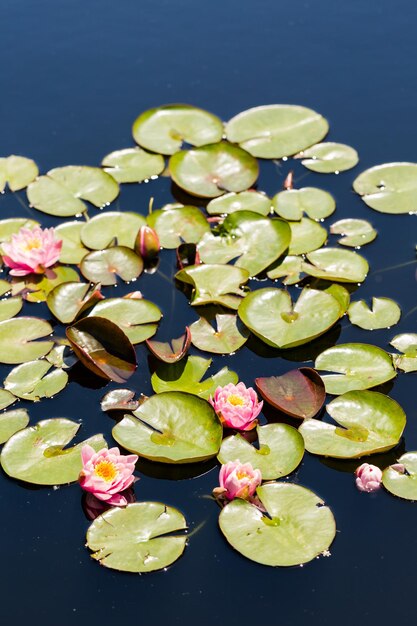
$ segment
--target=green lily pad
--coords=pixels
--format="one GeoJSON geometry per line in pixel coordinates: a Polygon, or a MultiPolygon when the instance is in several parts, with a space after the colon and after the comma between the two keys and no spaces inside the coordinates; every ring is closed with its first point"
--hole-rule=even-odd
{"type": "Polygon", "coordinates": [[[400,163],[389,163],[373,167],[361,173],[355,180],[353,184],[353,188],[362,198],[367,205],[376,210],[383,213],[399,214],[404,213],[413,213],[417,212],[417,163],[400,163]]]}
{"type": "Polygon", "coordinates": [[[340,317],[344,316],[348,309],[350,304],[350,293],[346,288],[341,285],[337,284],[332,284],[323,291],[331,295],[339,302],[340,308],[340,317]]]}
{"type": "Polygon", "coordinates": [[[244,111],[233,118],[226,124],[226,135],[229,142],[236,143],[256,157],[275,159],[292,155],[320,141],[328,132],[328,123],[321,115],[308,108],[295,105],[282,105],[276,104],[257,107],[244,111]]]}
{"type": "Polygon", "coordinates": [[[359,247],[371,242],[376,238],[377,232],[368,221],[360,219],[349,218],[345,219],[339,220],[331,225],[330,230],[331,234],[339,234],[343,236],[338,241],[339,244],[351,247],[359,247]]]}
{"type": "Polygon", "coordinates": [[[365,258],[353,251],[329,247],[320,249],[307,254],[308,263],[303,263],[303,271],[308,274],[317,278],[334,281],[353,283],[360,283],[364,281],[369,270],[369,266],[365,258]]]}
{"type": "Polygon", "coordinates": [[[253,276],[258,274],[269,266],[285,252],[290,244],[291,230],[287,222],[278,218],[270,219],[248,211],[240,211],[227,216],[219,229],[219,234],[208,233],[204,235],[198,247],[199,254],[202,261],[209,264],[226,263],[236,258],[235,267],[241,267],[245,269],[253,276]]]}
{"type": "Polygon", "coordinates": [[[153,340],[146,340],[147,347],[156,358],[166,363],[175,363],[181,360],[188,352],[191,342],[191,333],[189,327],[187,326],[184,333],[181,337],[174,339],[170,342],[161,342],[153,340]]]}
{"type": "Polygon", "coordinates": [[[42,398],[48,398],[57,395],[60,391],[64,389],[68,382],[68,376],[66,372],[61,369],[54,368],[52,372],[48,373],[52,366],[47,360],[34,360],[17,366],[10,372],[4,381],[4,387],[16,396],[26,400],[38,401],[42,398]]]}
{"type": "Polygon", "coordinates": [[[350,305],[347,312],[351,323],[367,330],[372,330],[391,327],[399,322],[401,315],[401,310],[399,306],[396,302],[389,298],[382,297],[378,298],[374,297],[372,300],[372,308],[369,308],[364,300],[353,302],[350,305]]]}
{"type": "Polygon", "coordinates": [[[71,323],[82,313],[92,307],[103,297],[97,285],[92,285],[79,282],[68,282],[57,286],[48,294],[47,303],[50,310],[56,318],[64,324],[71,323]]]}
{"type": "Polygon", "coordinates": [[[137,409],[139,405],[139,401],[134,399],[136,393],[128,389],[114,389],[107,393],[101,400],[101,410],[104,412],[112,410],[122,410],[133,411],[137,409]]]}
{"type": "Polygon", "coordinates": [[[202,379],[211,364],[212,360],[196,356],[190,356],[186,359],[174,364],[161,363],[152,375],[151,380],[152,387],[156,394],[168,391],[179,391],[194,394],[205,399],[213,395],[217,387],[222,387],[230,383],[237,384],[239,375],[225,367],[210,377],[203,380],[202,379]]]}
{"type": "Polygon", "coordinates": [[[314,145],[294,157],[300,158],[303,165],[310,170],[321,173],[338,173],[355,167],[359,161],[359,157],[357,151],[348,145],[331,142],[325,142],[314,145]]]}
{"type": "Polygon", "coordinates": [[[315,368],[320,371],[337,373],[321,375],[325,385],[327,393],[338,395],[353,390],[362,390],[374,387],[394,378],[396,374],[390,355],[380,348],[372,345],[357,343],[348,343],[331,347],[320,354],[316,359],[315,368]]]}
{"type": "Polygon", "coordinates": [[[332,214],[336,208],[335,200],[331,194],[323,190],[312,187],[307,187],[299,189],[291,189],[280,192],[272,198],[272,206],[275,213],[279,216],[285,219],[295,221],[301,220],[304,212],[309,217],[317,221],[325,218],[332,214]]]}
{"type": "Polygon", "coordinates": [[[63,448],[73,439],[81,425],[65,418],[55,418],[40,421],[35,425],[21,430],[12,436],[3,447],[0,458],[3,469],[10,477],[30,483],[45,485],[59,485],[76,481],[82,468],[81,453],[82,447],[87,444],[93,447],[97,451],[107,446],[102,434],[96,435],[68,449],[63,448]]]}
{"type": "Polygon", "coordinates": [[[174,104],[157,107],[144,112],[136,119],[133,125],[133,137],[138,144],[149,150],[167,155],[171,155],[180,150],[183,142],[195,146],[200,146],[217,142],[221,140],[223,133],[223,125],[220,119],[206,111],[189,105],[179,104],[174,104]]]}
{"type": "Polygon", "coordinates": [[[5,408],[11,405],[16,401],[16,397],[10,392],[4,389],[0,388],[0,410],[5,408]]]}
{"type": "Polygon", "coordinates": [[[0,242],[7,241],[11,239],[12,235],[18,233],[21,228],[33,228],[40,225],[37,221],[31,219],[23,218],[10,218],[6,219],[0,220],[0,242]]]}
{"type": "Polygon", "coordinates": [[[265,216],[269,214],[271,207],[271,200],[265,193],[252,190],[248,190],[237,193],[233,192],[224,195],[213,199],[208,203],[206,211],[210,215],[219,215],[230,214],[239,211],[250,211],[265,216]]]}
{"type": "Polygon", "coordinates": [[[243,191],[253,186],[258,177],[259,170],[257,161],[249,154],[240,148],[225,142],[221,142],[185,151],[178,152],[171,157],[169,163],[169,170],[172,178],[176,184],[187,192],[196,196],[213,198],[230,191],[237,192],[243,191]]]}
{"type": "Polygon", "coordinates": [[[55,228],[55,233],[58,238],[62,240],[62,247],[59,259],[61,263],[75,264],[79,264],[83,258],[89,251],[83,244],[81,240],[81,232],[86,222],[77,221],[63,222],[55,228]]]}
{"type": "Polygon", "coordinates": [[[292,285],[297,283],[301,280],[302,266],[304,261],[302,257],[289,255],[284,258],[284,260],[272,269],[267,272],[268,278],[275,279],[284,278],[283,283],[285,285],[292,285]]]}
{"type": "Polygon", "coordinates": [[[308,218],[303,218],[299,221],[290,222],[291,236],[291,243],[289,249],[289,255],[298,255],[307,253],[318,249],[327,241],[327,233],[326,229],[316,222],[308,218]]]}
{"type": "Polygon", "coordinates": [[[48,336],[52,334],[53,330],[49,323],[44,320],[32,317],[19,317],[0,322],[0,362],[8,364],[17,364],[40,358],[49,352],[53,346],[53,341],[49,340],[43,341],[34,341],[48,336]]]}
{"type": "Polygon", "coordinates": [[[12,287],[11,283],[8,282],[8,281],[0,279],[0,297],[5,295],[9,293],[11,291],[12,287]]]}
{"type": "Polygon", "coordinates": [[[65,360],[66,351],[69,352],[69,349],[67,345],[65,345],[67,342],[61,339],[63,345],[55,345],[51,350],[44,358],[52,365],[57,368],[69,368],[65,360]]]}
{"type": "Polygon", "coordinates": [[[249,279],[249,272],[245,269],[234,266],[215,264],[202,264],[200,265],[190,266],[177,272],[175,278],[180,281],[193,286],[191,301],[192,306],[203,305],[213,303],[222,305],[228,308],[237,309],[242,299],[246,296],[246,292],[242,287],[249,279]]]}
{"type": "Polygon", "coordinates": [[[126,449],[150,460],[166,463],[186,463],[202,461],[213,457],[218,453],[222,438],[222,426],[212,406],[207,401],[192,394],[173,391],[150,396],[132,415],[127,415],[113,428],[112,433],[115,440],[126,449]]]}
{"type": "Polygon", "coordinates": [[[220,528],[229,543],[245,557],[258,563],[271,566],[291,566],[298,565],[311,561],[322,553],[327,553],[336,533],[335,521],[331,511],[318,496],[311,491],[298,485],[278,482],[264,485],[257,488],[257,495],[268,514],[264,514],[258,507],[244,500],[236,499],[226,505],[220,513],[219,522],[220,528]]]}
{"type": "Polygon", "coordinates": [[[116,246],[103,250],[93,251],[85,256],[80,263],[80,269],[84,277],[91,282],[100,283],[104,286],[113,285],[117,285],[117,275],[124,281],[129,282],[134,280],[143,272],[143,260],[134,251],[127,247],[121,246],[116,246]]]}
{"type": "Polygon", "coordinates": [[[263,426],[257,426],[257,432],[259,443],[259,450],[245,440],[239,433],[226,438],[222,442],[218,458],[222,465],[230,461],[239,461],[243,463],[250,463],[254,469],[260,469],[263,480],[272,480],[288,475],[298,467],[304,455],[304,442],[302,437],[296,429],[286,424],[270,424],[263,426]]]}
{"type": "Polygon", "coordinates": [[[94,250],[102,250],[110,246],[115,240],[118,246],[123,246],[134,249],[136,237],[141,227],[146,224],[146,220],[143,216],[136,213],[128,212],[120,212],[110,211],[95,216],[83,225],[81,232],[81,239],[84,246],[94,250]]]}
{"type": "Polygon", "coordinates": [[[13,297],[0,300],[0,322],[14,317],[19,313],[22,308],[23,304],[22,298],[18,296],[13,297]]]}
{"type": "Polygon", "coordinates": [[[88,201],[98,208],[102,208],[112,202],[119,195],[119,187],[114,178],[99,168],[84,166],[67,166],[50,170],[45,176],[41,176],[28,186],[27,194],[30,205],[43,212],[54,216],[67,217],[81,214],[87,210],[87,206],[84,201],[88,201]]]}
{"type": "Polygon", "coordinates": [[[290,295],[284,290],[273,288],[264,288],[250,293],[241,303],[238,310],[239,316],[247,327],[264,342],[275,348],[289,348],[301,345],[321,335],[337,322],[340,316],[340,306],[337,300],[328,293],[308,288],[303,289],[296,304],[292,303],[290,295]]]}
{"type": "Polygon", "coordinates": [[[157,324],[161,318],[162,314],[159,308],[150,301],[143,299],[117,298],[110,298],[97,303],[88,315],[91,316],[96,316],[110,320],[119,327],[133,344],[142,342],[154,335],[157,329],[157,324]]]}
{"type": "Polygon", "coordinates": [[[205,233],[210,231],[210,227],[205,216],[197,207],[189,206],[180,206],[172,208],[169,204],[168,207],[154,211],[147,218],[148,225],[155,230],[159,238],[160,244],[163,248],[174,249],[178,247],[182,242],[193,243],[198,243],[205,233]]]}
{"type": "Polygon", "coordinates": [[[327,406],[327,412],[335,421],[337,425],[331,424],[314,419],[305,420],[298,429],[304,439],[306,448],[310,453],[338,458],[358,458],[366,455],[383,452],[389,450],[398,444],[406,424],[406,416],[399,404],[384,394],[371,391],[350,391],[334,399],[327,406]]]}
{"type": "Polygon", "coordinates": [[[390,466],[383,471],[382,478],[382,482],[384,486],[389,492],[398,497],[413,501],[417,501],[417,452],[407,452],[398,459],[398,464],[402,464],[405,468],[405,472],[398,471],[398,468],[390,466]]]}
{"type": "Polygon", "coordinates": [[[205,351],[221,354],[229,354],[233,353],[245,344],[250,334],[237,317],[237,315],[231,314],[220,314],[216,315],[216,330],[212,326],[205,318],[201,317],[190,326],[192,342],[198,349],[205,351]]]}
{"type": "Polygon", "coordinates": [[[72,268],[60,266],[56,266],[48,270],[46,274],[42,275],[30,275],[23,280],[17,279],[13,283],[13,293],[23,293],[26,300],[32,302],[42,302],[46,301],[49,294],[53,289],[59,285],[70,282],[79,282],[80,279],[78,273],[72,268]]]}
{"type": "Polygon", "coordinates": [[[103,158],[102,164],[104,171],[111,175],[118,183],[139,183],[158,176],[164,170],[165,164],[164,158],[158,154],[151,154],[137,147],[114,151],[103,158]]]}
{"type": "Polygon", "coordinates": [[[395,368],[407,372],[412,372],[417,371],[417,334],[413,333],[404,333],[394,337],[391,341],[390,344],[403,353],[402,355],[396,354],[391,354],[395,368]]]}
{"type": "Polygon", "coordinates": [[[103,566],[116,570],[137,573],[143,573],[162,569],[168,567],[181,556],[186,546],[187,536],[183,534],[177,535],[171,534],[186,529],[186,520],[178,510],[160,503],[152,502],[140,502],[131,504],[124,508],[113,507],[95,519],[87,531],[87,547],[93,551],[92,558],[96,559],[103,566]]]}
{"type": "Polygon", "coordinates": [[[24,188],[36,178],[39,172],[37,165],[34,161],[25,157],[13,155],[0,158],[0,193],[3,192],[7,183],[11,191],[16,191],[24,188]]]}
{"type": "Polygon", "coordinates": [[[29,417],[28,412],[24,409],[17,409],[15,410],[11,410],[0,414],[0,444],[4,443],[13,435],[27,426],[29,422],[29,417]]]}
{"type": "Polygon", "coordinates": [[[311,368],[303,367],[302,368],[290,371],[280,376],[274,376],[258,378],[255,379],[256,386],[263,399],[271,405],[281,411],[293,417],[297,418],[306,419],[314,417],[320,410],[324,403],[326,395],[324,384],[317,372],[311,368]]]}

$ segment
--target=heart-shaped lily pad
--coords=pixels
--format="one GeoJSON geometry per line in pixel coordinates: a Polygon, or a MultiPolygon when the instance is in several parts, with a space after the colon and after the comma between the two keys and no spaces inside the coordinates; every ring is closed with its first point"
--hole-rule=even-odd
{"type": "Polygon", "coordinates": [[[156,232],[163,248],[174,249],[178,247],[182,242],[193,243],[198,243],[205,233],[210,231],[210,227],[203,213],[197,207],[180,205],[171,209],[169,204],[168,207],[152,212],[147,219],[148,223],[156,232]]]}
{"type": "Polygon", "coordinates": [[[397,163],[389,163],[373,167],[361,173],[355,180],[353,184],[354,189],[362,198],[365,203],[372,208],[380,212],[396,214],[405,213],[413,213],[417,212],[417,163],[407,163],[399,162],[397,163]]]}
{"type": "Polygon", "coordinates": [[[98,451],[107,445],[102,435],[95,435],[71,448],[62,449],[74,438],[81,425],[65,418],[55,418],[40,421],[35,425],[21,430],[12,436],[3,447],[0,459],[4,471],[11,477],[30,483],[45,485],[56,485],[69,483],[77,480],[82,467],[81,452],[83,445],[88,444],[98,451]]]}
{"type": "Polygon", "coordinates": [[[83,225],[81,232],[81,239],[84,246],[94,250],[102,250],[115,241],[118,246],[124,246],[133,249],[135,244],[136,237],[141,227],[145,225],[146,221],[144,217],[136,213],[109,211],[95,216],[83,225]]]}
{"type": "Polygon", "coordinates": [[[193,286],[193,290],[191,298],[191,304],[195,306],[213,303],[225,306],[233,309],[237,309],[241,301],[247,294],[241,286],[247,282],[249,278],[249,272],[245,269],[233,266],[217,264],[202,264],[188,267],[179,271],[175,276],[177,280],[193,286]]]}
{"type": "Polygon", "coordinates": [[[157,329],[157,325],[162,315],[161,311],[156,305],[149,301],[144,299],[118,298],[111,298],[103,300],[94,306],[89,316],[96,316],[110,320],[119,327],[133,344],[139,343],[154,335],[157,329]]]}
{"type": "Polygon", "coordinates": [[[12,435],[26,427],[29,422],[29,415],[25,409],[15,409],[0,414],[0,444],[5,443],[12,435]]]}
{"type": "Polygon", "coordinates": [[[328,330],[332,325],[338,321],[340,314],[340,306],[337,300],[328,293],[308,288],[303,289],[296,304],[292,303],[290,295],[286,291],[274,288],[264,288],[250,293],[240,304],[238,313],[244,324],[265,343],[276,348],[289,348],[301,345],[319,336],[328,330]]]}
{"type": "Polygon", "coordinates": [[[329,414],[336,421],[337,425],[331,424],[314,419],[305,420],[299,428],[305,442],[306,448],[310,453],[339,458],[356,458],[367,455],[386,451],[398,444],[406,423],[406,416],[399,404],[384,394],[371,391],[350,391],[332,400],[326,407],[329,414]]]}
{"type": "Polygon", "coordinates": [[[50,170],[45,176],[41,176],[28,186],[27,193],[30,205],[43,212],[52,215],[63,217],[73,216],[81,214],[87,210],[87,206],[84,201],[88,201],[95,206],[101,208],[112,202],[119,193],[119,187],[114,178],[99,168],[84,166],[66,166],[50,170]]]}
{"type": "Polygon", "coordinates": [[[76,221],[70,221],[58,225],[55,229],[55,233],[58,239],[62,239],[62,247],[59,259],[61,263],[78,264],[80,263],[82,259],[89,251],[83,244],[81,240],[81,232],[86,222],[76,221]]]}
{"type": "Polygon", "coordinates": [[[117,246],[103,250],[94,251],[90,253],[83,258],[80,265],[80,269],[84,277],[92,282],[99,283],[105,286],[117,284],[117,275],[126,282],[129,282],[136,279],[143,271],[143,260],[134,251],[127,247],[121,246],[117,246]]]}
{"type": "Polygon", "coordinates": [[[382,483],[387,490],[394,495],[408,500],[417,501],[417,452],[407,452],[399,458],[397,464],[388,467],[383,471],[382,478],[382,483]],[[406,469],[402,471],[401,465],[406,469]]]}
{"type": "Polygon", "coordinates": [[[301,255],[318,249],[327,241],[327,233],[326,229],[316,222],[308,218],[303,218],[299,221],[290,222],[291,236],[291,243],[288,251],[290,255],[301,255]]]}
{"type": "Polygon", "coordinates": [[[244,111],[233,118],[226,124],[226,136],[230,142],[239,144],[246,150],[257,157],[274,159],[292,155],[320,141],[328,133],[328,123],[321,115],[308,108],[295,105],[282,105],[277,104],[257,107],[244,111]]]}
{"type": "Polygon", "coordinates": [[[103,158],[102,164],[104,171],[111,175],[118,183],[138,183],[156,177],[164,170],[165,164],[164,158],[158,154],[151,154],[137,147],[114,151],[103,158]]]}
{"type": "Polygon", "coordinates": [[[92,558],[96,559],[101,565],[116,570],[137,573],[143,573],[162,569],[168,567],[181,556],[186,546],[187,536],[183,534],[172,534],[187,528],[186,521],[182,514],[176,509],[157,502],[140,502],[131,504],[124,508],[113,507],[95,519],[87,531],[87,547],[93,551],[92,558]]]}
{"type": "Polygon", "coordinates": [[[396,368],[406,372],[410,372],[417,371],[417,334],[413,333],[404,333],[394,337],[391,341],[390,344],[403,353],[402,355],[396,354],[392,354],[393,361],[396,368]]]}
{"type": "Polygon", "coordinates": [[[94,306],[97,302],[103,298],[98,285],[93,285],[77,282],[68,282],[57,286],[48,294],[47,303],[50,310],[57,319],[65,324],[72,322],[81,314],[94,306]]]}
{"type": "Polygon", "coordinates": [[[187,353],[191,343],[191,333],[189,327],[186,327],[185,332],[181,337],[174,339],[170,342],[161,342],[154,340],[146,340],[147,347],[156,358],[166,363],[175,363],[181,360],[187,353]]]}
{"type": "Polygon", "coordinates": [[[336,372],[336,374],[327,374],[321,375],[324,382],[327,393],[337,395],[352,390],[364,390],[382,384],[395,377],[396,373],[390,355],[380,348],[372,345],[357,343],[335,345],[321,353],[317,358],[315,364],[316,369],[327,372],[336,372]]]}
{"type": "Polygon", "coordinates": [[[265,193],[251,190],[236,193],[232,192],[216,198],[210,201],[207,206],[207,213],[211,215],[217,215],[230,214],[241,210],[250,211],[265,216],[270,212],[271,206],[271,200],[265,193]]]}
{"type": "Polygon", "coordinates": [[[34,161],[25,157],[13,155],[0,158],[0,193],[3,192],[7,183],[11,191],[16,191],[24,188],[35,179],[39,172],[37,165],[34,161]]]}
{"type": "Polygon", "coordinates": [[[5,408],[11,405],[16,401],[16,397],[10,392],[4,389],[0,388],[0,410],[5,408]]]}
{"type": "Polygon", "coordinates": [[[193,106],[181,104],[174,104],[159,107],[145,111],[135,121],[133,125],[133,137],[138,144],[151,151],[171,155],[180,150],[183,142],[195,146],[200,146],[217,142],[221,140],[223,133],[223,124],[219,118],[204,110],[193,106]]]}
{"type": "Polygon", "coordinates": [[[284,285],[292,285],[298,283],[301,278],[303,259],[301,256],[294,256],[288,255],[277,265],[267,272],[267,276],[272,279],[277,279],[281,278],[285,279],[282,281],[284,285]]]}
{"type": "Polygon", "coordinates": [[[68,384],[68,376],[66,372],[61,369],[54,368],[52,372],[48,373],[52,366],[50,362],[41,359],[41,360],[30,361],[17,366],[10,372],[4,381],[4,387],[16,396],[26,400],[38,401],[42,398],[55,396],[68,384]]]}
{"type": "Polygon", "coordinates": [[[237,258],[234,266],[244,268],[253,276],[258,274],[269,266],[287,250],[291,239],[291,230],[287,222],[278,218],[270,219],[248,211],[240,211],[227,216],[219,229],[218,235],[207,233],[202,239],[198,247],[199,254],[202,261],[209,264],[226,263],[237,258]]]}
{"type": "Polygon", "coordinates": [[[326,395],[324,384],[321,378],[315,370],[304,366],[303,368],[292,370],[280,376],[274,376],[259,378],[255,380],[258,391],[265,400],[274,407],[287,414],[293,417],[304,419],[314,417],[320,410],[324,403],[326,395]]]}
{"type": "Polygon", "coordinates": [[[401,310],[398,304],[390,298],[381,297],[377,298],[375,296],[372,300],[372,306],[370,309],[364,300],[353,302],[350,305],[347,312],[351,323],[367,330],[371,330],[391,327],[399,322],[401,315],[401,310]]]}
{"type": "Polygon", "coordinates": [[[229,543],[244,556],[258,563],[271,566],[292,566],[302,564],[310,561],[328,550],[335,536],[336,530],[335,520],[331,511],[318,496],[311,491],[298,485],[278,482],[264,485],[257,489],[257,495],[266,511],[266,515],[257,507],[244,500],[236,499],[226,505],[220,513],[219,522],[220,528],[229,543]]]}
{"type": "Polygon", "coordinates": [[[377,237],[377,232],[367,220],[351,218],[348,218],[339,220],[331,225],[330,230],[331,234],[339,234],[343,236],[338,241],[339,244],[346,246],[357,248],[373,241],[377,237]]]}
{"type": "Polygon", "coordinates": [[[364,281],[369,270],[369,266],[365,258],[353,251],[329,247],[314,251],[306,255],[309,263],[303,263],[303,271],[312,276],[327,280],[352,283],[360,283],[364,281]]]}
{"type": "Polygon", "coordinates": [[[17,315],[20,311],[23,305],[22,298],[18,296],[13,297],[0,300],[0,322],[5,320],[10,319],[17,315]]]}
{"type": "Polygon", "coordinates": [[[207,197],[217,197],[228,191],[239,192],[252,187],[258,177],[259,170],[257,160],[241,148],[225,142],[221,142],[199,148],[178,152],[171,157],[169,163],[169,170],[172,178],[176,184],[187,192],[196,196],[207,197]]]}
{"type": "Polygon", "coordinates": [[[245,328],[236,315],[230,314],[216,314],[216,330],[205,318],[201,317],[190,326],[192,342],[198,349],[220,354],[230,354],[242,347],[247,340],[250,332],[245,328]]]}
{"type": "Polygon", "coordinates": [[[186,463],[203,461],[216,455],[220,447],[222,436],[222,426],[213,408],[207,401],[192,394],[174,391],[158,394],[150,397],[132,414],[136,417],[127,414],[113,429],[112,433],[115,440],[126,449],[150,460],[167,463],[186,463]]]}
{"type": "Polygon", "coordinates": [[[49,352],[53,346],[53,341],[49,340],[41,341],[36,340],[46,337],[52,334],[52,328],[49,323],[44,320],[32,317],[19,317],[0,322],[0,362],[8,364],[17,364],[40,358],[49,352]]]}
{"type": "Polygon", "coordinates": [[[238,434],[225,438],[222,443],[218,457],[219,461],[224,464],[230,461],[239,461],[243,463],[250,463],[252,467],[261,471],[263,480],[273,480],[288,475],[298,467],[304,455],[304,442],[302,437],[296,429],[286,424],[269,424],[256,427],[259,441],[259,449],[247,442],[245,438],[238,434]]]}
{"type": "Polygon", "coordinates": [[[314,145],[294,157],[302,159],[302,164],[310,170],[321,173],[338,173],[355,167],[359,161],[358,152],[348,145],[332,142],[325,142],[314,145]]]}
{"type": "Polygon", "coordinates": [[[276,214],[285,219],[296,221],[300,220],[305,212],[312,220],[321,220],[332,214],[336,208],[336,204],[334,198],[327,191],[312,187],[298,189],[291,189],[280,192],[272,198],[272,206],[276,214]]]}

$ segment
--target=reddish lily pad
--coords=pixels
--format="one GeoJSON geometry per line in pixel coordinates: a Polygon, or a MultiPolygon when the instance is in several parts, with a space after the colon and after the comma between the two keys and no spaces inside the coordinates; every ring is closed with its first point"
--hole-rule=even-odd
{"type": "Polygon", "coordinates": [[[175,363],[181,360],[187,353],[191,343],[191,333],[189,327],[187,326],[183,335],[176,339],[174,339],[170,342],[161,342],[153,340],[146,340],[146,345],[154,356],[165,363],[175,363]]]}
{"type": "Polygon", "coordinates": [[[314,417],[321,409],[324,403],[326,395],[324,384],[320,376],[313,368],[303,367],[287,372],[281,376],[274,376],[255,379],[256,386],[260,394],[269,404],[292,417],[305,419],[314,417]]]}

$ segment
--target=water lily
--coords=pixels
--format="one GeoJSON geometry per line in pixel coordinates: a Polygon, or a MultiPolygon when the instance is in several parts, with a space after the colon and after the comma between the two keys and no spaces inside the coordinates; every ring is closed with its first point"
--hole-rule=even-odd
{"type": "Polygon", "coordinates": [[[17,234],[13,234],[11,240],[2,244],[2,254],[4,263],[10,268],[10,274],[16,276],[24,276],[32,273],[41,274],[48,268],[55,264],[58,260],[61,252],[62,244],[62,240],[58,239],[53,228],[43,229],[38,226],[32,229],[26,228],[21,228],[17,234]]]}
{"type": "Polygon", "coordinates": [[[358,467],[355,472],[356,477],[356,486],[360,491],[371,492],[378,490],[380,487],[382,479],[382,471],[377,466],[366,463],[364,463],[358,467]]]}
{"type": "Polygon", "coordinates": [[[125,506],[128,502],[125,496],[121,493],[133,484],[135,479],[133,475],[135,464],[138,459],[137,455],[121,455],[117,447],[109,449],[104,448],[97,452],[87,444],[82,447],[81,456],[83,467],[79,476],[79,482],[82,489],[93,494],[96,498],[114,506],[125,506]]]}
{"type": "Polygon", "coordinates": [[[223,387],[218,387],[210,401],[216,412],[225,426],[239,430],[245,431],[250,430],[256,426],[257,421],[256,419],[262,409],[263,401],[259,402],[255,390],[251,387],[247,388],[243,382],[240,382],[236,385],[230,383],[223,387]]]}
{"type": "Polygon", "coordinates": [[[219,477],[220,486],[213,490],[214,497],[224,498],[228,500],[232,500],[236,498],[248,499],[255,495],[256,488],[262,483],[262,476],[259,469],[254,469],[250,463],[243,464],[238,460],[229,462],[221,466],[219,477]]]}
{"type": "Polygon", "coordinates": [[[139,231],[138,238],[138,250],[140,254],[145,261],[149,261],[156,258],[159,252],[160,248],[160,243],[159,238],[155,230],[148,226],[142,226],[139,231]]]}

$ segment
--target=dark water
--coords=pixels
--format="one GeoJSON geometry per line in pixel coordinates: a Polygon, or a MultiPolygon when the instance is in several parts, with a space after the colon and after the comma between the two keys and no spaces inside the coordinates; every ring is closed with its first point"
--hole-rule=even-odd
{"type": "MultiPolygon", "coordinates": [[[[18,153],[33,157],[43,170],[66,164],[97,164],[107,152],[131,145],[130,125],[139,112],[156,104],[186,101],[210,109],[225,119],[250,106],[276,102],[305,104],[324,114],[332,124],[329,139],[351,144],[358,149],[362,160],[356,169],[336,177],[321,176],[296,167],[296,177],[303,184],[320,186],[334,193],[339,207],[335,217],[365,217],[380,231],[377,241],[362,250],[373,268],[359,296],[389,296],[403,306],[403,321],[394,329],[367,333],[342,322],[342,328],[325,337],[330,342],[365,341],[388,349],[388,341],[399,332],[416,331],[417,312],[406,315],[417,303],[414,264],[381,273],[384,268],[414,260],[417,216],[383,216],[368,209],[350,189],[356,173],[372,165],[397,160],[416,161],[417,130],[416,5],[412,1],[354,0],[344,3],[325,0],[283,2],[279,0],[200,2],[194,0],[154,1],[1,0],[1,53],[0,138],[1,154],[18,153]]],[[[203,528],[193,536],[183,558],[167,571],[143,576],[120,574],[98,567],[83,546],[88,523],[82,512],[80,488],[74,485],[56,490],[23,486],[0,475],[0,590],[0,612],[3,624],[83,625],[102,622],[194,625],[267,623],[288,625],[381,624],[407,619],[414,610],[417,552],[417,506],[382,492],[367,496],[355,490],[352,472],[357,463],[324,461],[307,455],[292,480],[315,490],[334,509],[338,531],[331,558],[322,558],[302,568],[272,569],[253,564],[229,548],[217,528],[218,507],[205,497],[217,483],[216,468],[197,478],[177,481],[166,475],[151,477],[146,466],[136,487],[137,499],[156,499],[180,508],[193,528],[204,522],[203,528]]],[[[83,436],[102,431],[108,436],[114,421],[100,411],[99,399],[112,385],[90,387],[84,372],[74,372],[71,383],[56,399],[29,406],[31,421],[60,415],[82,420],[83,436]]],[[[135,286],[164,310],[160,337],[177,336],[196,316],[183,295],[160,277],[142,276],[135,286]]],[[[280,374],[297,365],[297,355],[261,357],[255,342],[235,357],[217,358],[212,370],[228,363],[248,385],[255,376],[280,374]]],[[[417,450],[416,374],[399,375],[389,392],[407,411],[408,421],[401,450],[417,450]]],[[[150,194],[158,207],[172,198],[169,180],[163,179],[149,185],[125,186],[117,203],[122,210],[146,211],[150,194]]],[[[279,190],[288,167],[266,163],[258,187],[271,194],[279,190]]],[[[146,350],[139,346],[140,367],[129,384],[139,392],[151,392],[146,350]]],[[[0,199],[1,216],[27,215],[22,194],[15,198],[8,193],[0,199]]],[[[172,255],[164,254],[160,270],[170,277],[174,270],[172,255]]],[[[373,458],[385,467],[397,454],[373,458]]],[[[307,349],[307,358],[314,356],[314,345],[307,349]]],[[[123,285],[117,294],[132,289],[123,285]]],[[[47,313],[41,304],[36,311],[47,313]]],[[[55,221],[45,217],[44,225],[55,221]]]]}

